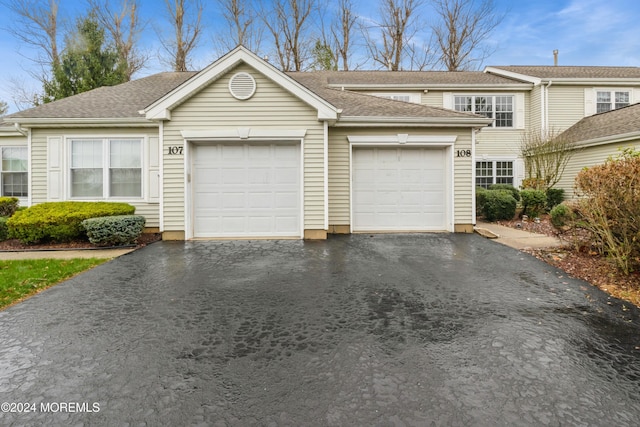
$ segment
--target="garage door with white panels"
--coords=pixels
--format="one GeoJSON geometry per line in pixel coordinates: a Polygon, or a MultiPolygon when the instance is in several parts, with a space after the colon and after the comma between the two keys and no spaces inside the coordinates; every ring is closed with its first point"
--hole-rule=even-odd
{"type": "Polygon", "coordinates": [[[352,211],[352,231],[441,231],[448,230],[448,197],[450,185],[448,181],[446,148],[394,147],[354,147],[352,154],[352,188],[353,192],[352,211]]]}
{"type": "Polygon", "coordinates": [[[301,176],[300,143],[223,143],[194,145],[192,152],[192,221],[193,236],[199,238],[276,237],[301,237],[301,176]]]}

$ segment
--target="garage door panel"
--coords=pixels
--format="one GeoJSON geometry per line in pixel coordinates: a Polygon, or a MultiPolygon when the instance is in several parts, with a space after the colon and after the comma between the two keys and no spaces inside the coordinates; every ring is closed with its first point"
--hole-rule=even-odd
{"type": "Polygon", "coordinates": [[[299,145],[272,143],[267,144],[220,144],[204,146],[195,146],[193,154],[192,172],[193,232],[195,237],[300,237],[301,199],[299,145]]]}
{"type": "Polygon", "coordinates": [[[355,147],[353,153],[353,230],[358,231],[412,231],[445,230],[447,222],[446,205],[447,191],[446,158],[444,149],[409,148],[361,148],[355,147]]]}

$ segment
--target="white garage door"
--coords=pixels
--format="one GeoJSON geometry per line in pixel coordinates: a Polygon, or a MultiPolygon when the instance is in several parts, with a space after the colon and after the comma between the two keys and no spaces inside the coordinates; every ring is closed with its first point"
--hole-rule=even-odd
{"type": "Polygon", "coordinates": [[[438,231],[447,230],[447,173],[445,149],[407,148],[357,148],[353,149],[353,214],[353,231],[438,231]]]}
{"type": "Polygon", "coordinates": [[[203,145],[195,146],[192,157],[192,181],[193,225],[194,237],[300,237],[301,205],[299,145],[295,144],[230,144],[203,145]]]}

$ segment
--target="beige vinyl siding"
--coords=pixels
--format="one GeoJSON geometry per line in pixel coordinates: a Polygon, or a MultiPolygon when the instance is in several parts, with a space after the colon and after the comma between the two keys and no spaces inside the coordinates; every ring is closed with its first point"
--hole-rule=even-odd
{"type": "Polygon", "coordinates": [[[621,151],[627,148],[633,148],[640,151],[640,140],[609,144],[599,145],[585,148],[576,152],[572,157],[567,165],[560,181],[555,187],[565,189],[565,199],[570,199],[575,197],[574,188],[576,176],[582,169],[604,163],[610,156],[615,157],[619,155],[621,151]]]}
{"type": "Polygon", "coordinates": [[[167,155],[168,146],[184,146],[183,130],[208,130],[212,131],[233,130],[239,128],[291,130],[305,129],[303,160],[304,174],[304,229],[324,229],[324,133],[323,124],[317,120],[317,111],[248,65],[241,65],[223,75],[179,106],[171,111],[171,120],[164,122],[164,231],[185,231],[185,204],[184,155],[167,155]],[[244,101],[238,100],[229,95],[228,84],[230,79],[236,72],[246,72],[253,76],[256,81],[257,88],[254,96],[244,101]]]}
{"type": "Polygon", "coordinates": [[[485,156],[519,157],[520,153],[520,146],[522,138],[526,131],[524,130],[487,128],[483,128],[476,136],[476,155],[479,159],[485,156]]]}
{"type": "MultiPolygon", "coordinates": [[[[32,173],[31,179],[32,205],[49,201],[48,192],[49,179],[47,158],[48,154],[47,143],[51,138],[60,138],[60,147],[64,147],[65,139],[74,136],[105,138],[112,136],[132,136],[146,138],[149,143],[153,140],[157,141],[158,136],[157,129],[108,128],[96,129],[72,129],[32,129],[31,167],[32,173]]],[[[136,214],[146,216],[146,227],[159,227],[159,206],[157,202],[128,200],[122,200],[136,207],[136,214]]],[[[143,179],[145,190],[144,197],[148,196],[149,166],[150,162],[149,155],[150,151],[148,146],[144,148],[145,156],[143,163],[143,179]]],[[[64,182],[68,185],[68,166],[61,171],[66,178],[64,182]]],[[[63,153],[67,153],[67,149],[62,149],[63,153]]],[[[62,164],[67,165],[66,158],[62,164]]],[[[114,198],[109,201],[116,201],[114,198]]]]}
{"type": "MultiPolygon", "coordinates": [[[[472,141],[471,130],[467,128],[458,129],[390,128],[348,128],[338,127],[329,130],[329,226],[350,226],[350,170],[349,161],[350,157],[348,136],[388,135],[393,136],[400,134],[438,136],[445,136],[456,135],[457,139],[453,151],[471,149],[472,141]]],[[[472,200],[473,182],[472,178],[473,168],[471,157],[458,157],[454,157],[454,224],[472,224],[472,200]]]]}
{"type": "Polygon", "coordinates": [[[585,86],[564,86],[556,84],[552,84],[548,89],[548,111],[549,129],[556,131],[562,131],[576,123],[584,117],[585,105],[585,86]]]}
{"type": "Polygon", "coordinates": [[[422,93],[422,103],[429,106],[443,108],[443,91],[430,90],[426,93],[422,93]]]}
{"type": "Polygon", "coordinates": [[[529,96],[528,103],[528,119],[526,129],[529,131],[538,131],[542,129],[542,104],[541,106],[542,98],[542,86],[535,86],[529,96]]]}

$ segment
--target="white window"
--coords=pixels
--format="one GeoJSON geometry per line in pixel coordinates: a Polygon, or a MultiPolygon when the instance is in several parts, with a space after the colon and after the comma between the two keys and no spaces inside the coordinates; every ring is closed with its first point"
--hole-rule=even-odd
{"type": "Polygon", "coordinates": [[[6,197],[16,197],[23,198],[28,196],[28,174],[27,147],[2,147],[1,152],[1,171],[0,175],[1,187],[1,196],[6,197]]]}
{"type": "Polygon", "coordinates": [[[456,95],[454,98],[454,109],[457,111],[474,113],[489,118],[494,119],[494,122],[489,126],[494,127],[514,127],[514,95],[508,95],[488,96],[466,95],[456,95]]]}
{"type": "Polygon", "coordinates": [[[514,185],[514,162],[512,161],[484,160],[476,162],[476,186],[480,186],[486,188],[493,184],[507,184],[514,185]]]}
{"type": "Polygon", "coordinates": [[[597,90],[597,103],[596,112],[600,113],[609,111],[627,106],[630,104],[630,91],[601,90],[597,90]]]}
{"type": "Polygon", "coordinates": [[[376,93],[369,93],[369,95],[378,97],[388,99],[405,102],[418,103],[418,105],[421,101],[421,97],[419,93],[408,92],[408,93],[374,92],[376,93]]]}
{"type": "Polygon", "coordinates": [[[70,167],[70,189],[72,198],[98,199],[107,198],[137,198],[142,197],[142,141],[138,139],[117,138],[111,139],[74,139],[70,141],[71,160],[70,167]]]}

